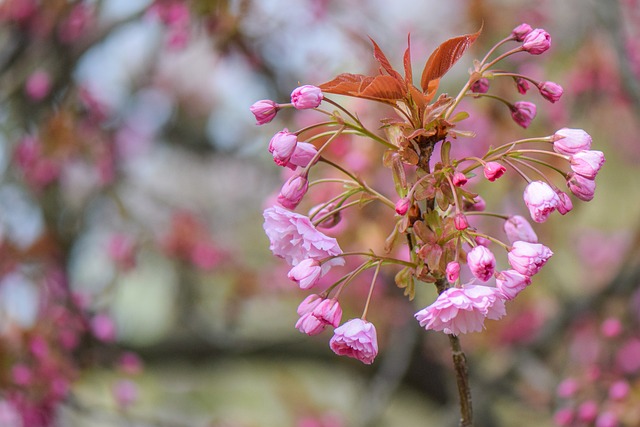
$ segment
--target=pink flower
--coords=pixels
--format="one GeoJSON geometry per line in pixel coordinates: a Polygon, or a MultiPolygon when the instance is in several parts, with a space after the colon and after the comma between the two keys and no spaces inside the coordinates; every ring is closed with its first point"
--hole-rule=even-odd
{"type": "Polygon", "coordinates": [[[522,42],[527,35],[533,30],[532,28],[529,24],[523,23],[513,29],[511,34],[515,41],[522,42]]]}
{"type": "Polygon", "coordinates": [[[280,193],[277,200],[283,206],[290,209],[295,209],[301,201],[308,189],[308,181],[306,177],[302,175],[294,175],[287,180],[281,189],[280,193]]]}
{"type": "Polygon", "coordinates": [[[605,161],[604,155],[601,151],[591,150],[583,150],[576,153],[570,157],[571,168],[575,173],[592,180],[595,178],[605,161]]]}
{"type": "Polygon", "coordinates": [[[491,242],[489,239],[482,236],[475,236],[474,241],[475,241],[477,245],[483,246],[488,248],[490,246],[491,242]]]}
{"type": "Polygon", "coordinates": [[[521,241],[516,241],[513,244],[511,249],[508,254],[508,260],[513,269],[522,274],[528,276],[533,276],[544,266],[553,253],[549,248],[541,244],[521,241]]]}
{"type": "Polygon", "coordinates": [[[332,203],[324,207],[324,204],[318,205],[310,209],[309,216],[314,216],[314,219],[326,218],[320,222],[317,226],[319,228],[324,228],[329,229],[334,227],[340,223],[341,219],[341,211],[336,211],[331,214],[331,213],[336,207],[336,203],[332,203]]]}
{"type": "Polygon", "coordinates": [[[305,167],[313,160],[317,153],[317,149],[313,144],[305,142],[298,142],[288,162],[285,166],[289,167],[290,169],[294,169],[299,166],[300,167],[305,167]]]}
{"type": "Polygon", "coordinates": [[[619,425],[618,418],[613,412],[608,411],[604,411],[599,414],[595,422],[595,427],[616,427],[619,425]]]}
{"type": "Polygon", "coordinates": [[[459,276],[460,268],[461,268],[459,262],[455,261],[452,261],[447,264],[445,273],[446,271],[447,280],[452,284],[453,284],[458,280],[459,276]]]}
{"type": "Polygon", "coordinates": [[[287,128],[275,134],[270,141],[268,149],[270,153],[272,153],[274,160],[279,166],[286,166],[294,153],[297,143],[298,143],[296,134],[289,132],[287,128]]]}
{"type": "Polygon", "coordinates": [[[291,101],[293,105],[296,109],[306,109],[315,108],[319,106],[323,98],[323,95],[320,88],[315,86],[309,85],[305,85],[295,89],[291,94],[291,101]]]}
{"type": "Polygon", "coordinates": [[[567,181],[567,185],[570,191],[577,197],[581,200],[585,201],[589,201],[593,199],[595,193],[596,187],[595,181],[574,173],[569,173],[567,181]]]}
{"type": "Polygon", "coordinates": [[[563,88],[559,85],[553,82],[547,81],[539,84],[538,87],[540,93],[544,98],[553,103],[557,102],[561,97],[563,93],[563,88]]]}
{"type": "Polygon", "coordinates": [[[538,243],[538,237],[528,221],[523,217],[519,215],[513,215],[504,223],[504,230],[510,243],[517,241],[523,241],[533,243],[538,243]]]}
{"type": "Polygon", "coordinates": [[[523,50],[531,54],[538,55],[543,53],[549,49],[551,44],[551,37],[545,30],[541,29],[535,29],[530,32],[524,37],[522,46],[523,50]]]}
{"type": "Polygon", "coordinates": [[[613,338],[618,336],[622,333],[623,327],[621,321],[617,318],[611,317],[604,320],[600,328],[602,335],[608,338],[613,338]]]}
{"type": "Polygon", "coordinates": [[[476,196],[474,199],[475,203],[467,207],[466,208],[467,211],[474,212],[481,212],[485,210],[486,208],[486,203],[484,199],[480,196],[476,196]]]}
{"type": "Polygon", "coordinates": [[[581,129],[563,128],[555,132],[555,133],[552,137],[553,147],[554,151],[561,154],[570,155],[576,154],[577,152],[590,149],[592,142],[592,138],[588,133],[581,129]]]}
{"type": "Polygon", "coordinates": [[[622,400],[626,398],[629,394],[630,390],[630,386],[628,382],[624,380],[618,380],[611,385],[609,389],[609,393],[608,394],[610,399],[615,400],[622,400]]]}
{"type": "Polygon", "coordinates": [[[456,229],[459,230],[463,230],[467,229],[469,225],[466,216],[462,213],[457,213],[454,217],[454,224],[456,229]]]}
{"type": "Polygon", "coordinates": [[[541,223],[546,221],[551,213],[555,210],[560,202],[559,198],[555,191],[547,183],[540,181],[533,181],[528,184],[524,191],[523,198],[532,218],[536,222],[541,223]]]}
{"type": "Polygon", "coordinates": [[[492,161],[486,163],[484,167],[484,174],[485,178],[492,182],[501,177],[505,172],[506,168],[498,162],[492,161]]]}
{"type": "Polygon", "coordinates": [[[452,180],[453,184],[457,187],[460,187],[466,184],[468,180],[466,176],[463,173],[459,172],[455,172],[453,175],[452,180]]]}
{"type": "Polygon", "coordinates": [[[316,294],[310,294],[300,303],[297,309],[298,316],[302,316],[313,311],[313,309],[323,301],[323,298],[316,294]]]}
{"type": "Polygon", "coordinates": [[[557,410],[554,415],[553,418],[555,424],[561,427],[567,427],[571,426],[574,420],[574,411],[571,407],[567,407],[557,410]]]}
{"type": "Polygon", "coordinates": [[[255,116],[257,125],[262,125],[271,122],[275,117],[279,109],[279,105],[273,101],[269,100],[260,100],[252,104],[250,108],[251,113],[255,116]]]}
{"type": "Polygon", "coordinates": [[[357,359],[366,364],[371,364],[377,355],[378,349],[376,330],[373,324],[365,320],[357,318],[348,321],[336,329],[334,335],[330,341],[330,347],[336,354],[357,359]]]}
{"type": "Polygon", "coordinates": [[[481,94],[487,93],[490,84],[488,79],[486,78],[481,78],[477,80],[471,85],[470,90],[474,93],[483,93],[481,94]]]}
{"type": "Polygon", "coordinates": [[[577,410],[577,416],[578,420],[588,423],[593,422],[596,418],[598,414],[598,407],[596,402],[592,400],[587,400],[580,405],[577,410]]]}
{"type": "Polygon", "coordinates": [[[305,259],[293,267],[288,274],[288,278],[298,283],[299,287],[304,290],[309,289],[316,285],[322,274],[322,269],[318,260],[312,259],[305,259]]]}
{"type": "Polygon", "coordinates": [[[535,117],[537,112],[536,105],[532,103],[525,101],[519,101],[515,102],[511,108],[511,115],[514,121],[523,128],[527,128],[535,117]]]}
{"type": "MultiPolygon", "coordinates": [[[[289,265],[293,266],[308,258],[319,260],[342,254],[341,250],[335,238],[329,237],[316,229],[308,218],[302,215],[289,211],[278,206],[274,206],[264,211],[264,229],[270,241],[270,249],[275,255],[284,259],[289,265]]],[[[335,265],[344,265],[344,258],[338,257],[322,263],[323,270],[335,265]]]]}
{"type": "Polygon", "coordinates": [[[339,303],[337,299],[333,298],[329,299],[327,298],[322,301],[313,309],[312,314],[314,316],[323,323],[337,328],[340,323],[342,315],[342,310],[339,303]]]}
{"type": "Polygon", "coordinates": [[[428,330],[443,331],[447,334],[459,335],[460,333],[477,332],[483,330],[485,318],[497,320],[506,314],[504,303],[497,289],[492,287],[468,285],[463,288],[450,288],[441,293],[433,304],[414,314],[421,326],[428,330]]]}
{"type": "Polygon", "coordinates": [[[398,200],[395,205],[395,209],[396,213],[402,216],[404,216],[407,212],[411,204],[411,200],[407,197],[405,197],[398,200]]]}
{"type": "Polygon", "coordinates": [[[578,382],[575,378],[566,378],[560,382],[556,388],[556,392],[557,396],[564,399],[573,397],[579,390],[580,386],[578,382]]]}
{"type": "Polygon", "coordinates": [[[95,337],[101,341],[106,342],[111,342],[115,341],[116,337],[116,327],[114,322],[110,316],[106,314],[101,313],[94,316],[91,322],[91,329],[95,337]]]}
{"type": "Polygon", "coordinates": [[[489,249],[483,246],[475,246],[467,255],[467,262],[471,271],[474,276],[484,282],[488,281],[494,273],[496,264],[495,256],[493,254],[489,249]]]}
{"type": "Polygon", "coordinates": [[[638,358],[638,354],[640,354],[640,339],[636,338],[631,338],[624,343],[618,350],[616,354],[616,367],[624,373],[627,374],[633,374],[640,371],[640,358],[638,358]]]}
{"type": "Polygon", "coordinates": [[[312,314],[311,312],[301,315],[301,316],[296,323],[295,328],[299,330],[300,332],[310,336],[318,335],[325,330],[327,324],[323,322],[312,314]]]}
{"type": "Polygon", "coordinates": [[[528,91],[530,87],[529,83],[526,79],[519,77],[515,79],[517,89],[520,94],[525,95],[528,91]]]}
{"type": "Polygon", "coordinates": [[[569,212],[573,209],[573,205],[571,200],[569,196],[565,193],[561,191],[556,191],[557,196],[558,194],[559,202],[556,208],[561,215],[564,215],[569,212]]]}
{"type": "Polygon", "coordinates": [[[46,97],[49,93],[51,88],[51,79],[48,73],[42,70],[37,70],[29,76],[26,82],[25,89],[26,93],[31,99],[35,101],[39,101],[46,97]]]}
{"type": "Polygon", "coordinates": [[[496,287],[505,300],[512,300],[523,290],[529,285],[531,284],[531,280],[528,276],[521,274],[514,270],[506,270],[496,274],[496,287]]]}

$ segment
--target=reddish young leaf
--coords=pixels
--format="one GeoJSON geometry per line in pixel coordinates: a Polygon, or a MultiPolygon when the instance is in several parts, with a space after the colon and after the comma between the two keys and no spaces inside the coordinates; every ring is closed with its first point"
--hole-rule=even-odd
{"type": "Polygon", "coordinates": [[[405,80],[408,87],[413,84],[413,80],[411,64],[410,41],[410,33],[408,36],[407,50],[405,51],[403,60],[404,64],[405,80]]]}
{"type": "Polygon", "coordinates": [[[402,86],[395,78],[385,75],[381,75],[373,77],[364,75],[344,73],[339,75],[334,79],[319,86],[323,92],[364,98],[393,104],[397,100],[403,99],[404,95],[404,91],[402,86]]]}
{"type": "Polygon", "coordinates": [[[383,69],[391,76],[397,80],[398,80],[401,84],[403,80],[401,75],[395,70],[393,68],[388,60],[380,48],[374,40],[370,38],[374,48],[374,55],[375,59],[379,62],[383,69]]]}
{"type": "Polygon", "coordinates": [[[371,77],[359,74],[342,73],[330,81],[319,85],[320,89],[324,92],[342,95],[351,95],[358,92],[363,81],[367,79],[371,79],[371,77]]]}
{"type": "Polygon", "coordinates": [[[456,63],[468,48],[478,37],[483,28],[481,28],[478,32],[452,38],[446,41],[436,48],[427,61],[424,68],[421,79],[421,84],[423,91],[427,91],[430,82],[441,77],[456,63]]]}

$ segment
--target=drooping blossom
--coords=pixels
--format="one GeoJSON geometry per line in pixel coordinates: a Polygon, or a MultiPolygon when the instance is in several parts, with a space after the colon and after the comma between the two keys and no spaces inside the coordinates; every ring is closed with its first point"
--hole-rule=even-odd
{"type": "Polygon", "coordinates": [[[475,246],[467,255],[467,263],[473,275],[477,278],[484,282],[488,281],[495,271],[496,261],[494,254],[489,249],[484,246],[475,246]]]}
{"type": "Polygon", "coordinates": [[[544,98],[553,103],[557,102],[561,97],[563,93],[563,88],[555,82],[546,81],[539,84],[538,87],[540,93],[544,98]]]}
{"type": "Polygon", "coordinates": [[[488,92],[489,86],[490,84],[488,79],[483,77],[477,80],[470,86],[470,90],[474,93],[479,93],[483,94],[488,92]]]}
{"type": "Polygon", "coordinates": [[[270,141],[268,148],[269,152],[272,153],[275,163],[281,166],[286,166],[294,153],[296,146],[298,142],[296,134],[290,132],[285,128],[274,135],[270,141]]]}
{"type": "Polygon", "coordinates": [[[581,150],[570,157],[571,169],[577,174],[589,179],[594,180],[605,161],[604,155],[601,151],[593,150],[581,150]]]}
{"type": "Polygon", "coordinates": [[[327,325],[330,325],[337,328],[340,323],[342,316],[342,309],[337,299],[333,298],[328,298],[323,300],[316,306],[314,308],[311,313],[320,321],[327,325]]]}
{"type": "Polygon", "coordinates": [[[460,268],[460,263],[456,261],[452,261],[447,264],[445,272],[447,277],[447,280],[452,284],[456,282],[458,280],[461,267],[460,268]]]}
{"type": "Polygon", "coordinates": [[[378,352],[377,336],[375,326],[371,323],[362,319],[356,318],[348,321],[339,327],[335,329],[334,335],[330,341],[330,347],[336,354],[357,359],[366,364],[372,364],[378,352]]]}
{"type": "Polygon", "coordinates": [[[519,42],[522,42],[527,35],[533,30],[531,26],[530,25],[526,23],[522,23],[513,29],[511,34],[514,39],[519,42]]]}
{"type": "Polygon", "coordinates": [[[564,192],[560,191],[556,191],[557,196],[558,194],[559,202],[556,208],[558,212],[562,215],[564,215],[569,212],[573,209],[573,204],[569,196],[564,192]]]}
{"type": "Polygon", "coordinates": [[[308,166],[310,162],[314,159],[318,151],[314,145],[310,143],[304,142],[298,142],[289,160],[285,166],[295,170],[297,166],[298,167],[304,167],[308,166]]]}
{"type": "Polygon", "coordinates": [[[501,177],[505,173],[506,169],[503,165],[494,161],[492,161],[485,164],[483,172],[486,179],[492,182],[501,177]]]}
{"type": "Polygon", "coordinates": [[[467,177],[461,172],[458,171],[453,174],[452,180],[453,184],[457,187],[460,187],[466,184],[468,181],[467,177]]]}
{"type": "Polygon", "coordinates": [[[504,230],[510,243],[517,241],[523,241],[533,243],[538,243],[538,237],[528,221],[523,217],[519,215],[512,215],[504,224],[504,230]]]}
{"type": "Polygon", "coordinates": [[[483,330],[485,318],[496,320],[502,317],[506,314],[504,303],[499,292],[496,288],[479,285],[467,285],[462,288],[450,288],[441,293],[433,304],[419,311],[415,315],[421,326],[428,330],[443,331],[448,334],[458,335],[462,333],[477,332],[483,330]]]}
{"type": "Polygon", "coordinates": [[[519,93],[523,95],[525,95],[528,91],[530,87],[530,86],[529,82],[525,79],[520,77],[516,77],[518,78],[515,78],[516,87],[519,93]]]}
{"type": "Polygon", "coordinates": [[[299,316],[312,312],[315,307],[323,301],[323,298],[316,294],[310,294],[300,303],[297,309],[297,312],[299,316]]]}
{"type": "Polygon", "coordinates": [[[541,223],[546,221],[551,213],[558,207],[560,200],[557,194],[550,185],[542,181],[531,181],[524,190],[523,197],[524,201],[530,213],[532,219],[536,222],[541,223]]]}
{"type": "Polygon", "coordinates": [[[553,253],[548,247],[538,243],[532,243],[521,241],[517,241],[513,243],[511,250],[508,252],[508,260],[513,269],[522,274],[528,276],[533,276],[544,266],[553,253]]]}
{"type": "Polygon", "coordinates": [[[523,50],[529,53],[534,55],[538,55],[543,53],[549,49],[551,44],[551,38],[548,32],[542,29],[535,29],[530,32],[524,37],[522,46],[523,50]]]}
{"type": "Polygon", "coordinates": [[[535,117],[537,112],[536,105],[530,102],[524,101],[515,102],[511,108],[511,115],[513,120],[519,125],[524,128],[527,128],[535,117]]]}
{"type": "Polygon", "coordinates": [[[291,269],[288,274],[288,278],[298,283],[299,287],[304,290],[309,289],[316,285],[322,274],[322,269],[318,260],[312,259],[305,259],[293,267],[291,269]]]}
{"type": "Polygon", "coordinates": [[[306,109],[315,108],[319,106],[323,98],[322,90],[318,87],[310,85],[305,85],[297,88],[291,93],[291,101],[293,105],[296,109],[306,109]]]}
{"type": "Polygon", "coordinates": [[[295,209],[301,201],[308,189],[308,179],[302,175],[294,175],[287,180],[281,189],[277,199],[280,204],[285,207],[291,209],[295,209]]]}
{"type": "Polygon", "coordinates": [[[593,199],[595,194],[596,186],[595,181],[584,177],[578,174],[570,173],[567,179],[567,185],[572,194],[573,194],[581,200],[585,201],[589,201],[593,199]]]}
{"type": "Polygon", "coordinates": [[[523,290],[529,285],[531,284],[531,280],[529,276],[521,274],[514,270],[505,270],[496,274],[496,287],[505,300],[512,300],[523,290]]]}
{"type": "Polygon", "coordinates": [[[308,312],[303,314],[302,314],[296,323],[294,327],[300,331],[300,332],[310,336],[318,335],[325,330],[327,323],[323,322],[312,314],[312,312],[308,312]]]}
{"type": "Polygon", "coordinates": [[[588,133],[581,129],[562,128],[554,133],[552,137],[554,151],[561,154],[569,155],[573,155],[581,151],[591,149],[592,138],[588,133]]]}
{"type": "Polygon", "coordinates": [[[260,100],[251,105],[250,110],[255,117],[257,125],[262,125],[271,122],[276,116],[279,109],[279,105],[271,100],[266,99],[264,100],[260,100]]]}
{"type": "MultiPolygon", "coordinates": [[[[270,249],[275,255],[284,259],[290,266],[294,266],[306,259],[314,259],[319,261],[332,256],[341,255],[342,251],[335,238],[329,237],[316,229],[308,217],[287,210],[278,206],[274,206],[265,210],[263,215],[265,219],[264,229],[270,241],[270,249]]],[[[322,268],[328,270],[331,266],[344,265],[344,258],[338,257],[323,263],[322,268]]]]}

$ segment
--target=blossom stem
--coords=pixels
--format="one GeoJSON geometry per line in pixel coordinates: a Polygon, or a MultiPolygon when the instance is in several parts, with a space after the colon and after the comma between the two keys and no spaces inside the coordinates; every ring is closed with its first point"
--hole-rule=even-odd
{"type": "MultiPolygon", "coordinates": [[[[532,181],[522,170],[515,165],[508,159],[504,158],[503,161],[507,164],[514,170],[528,183],[532,181]]],[[[514,159],[512,160],[516,160],[518,159],[514,159]]]]}
{"type": "Polygon", "coordinates": [[[322,152],[346,129],[344,125],[334,133],[317,151],[317,152],[305,168],[301,171],[300,175],[306,176],[309,170],[321,157],[322,152]]]}
{"type": "Polygon", "coordinates": [[[340,206],[332,210],[326,214],[321,216],[321,217],[313,221],[313,226],[317,226],[327,219],[331,217],[340,211],[356,205],[364,203],[360,200],[356,200],[349,203],[340,206]]]}
{"type": "Polygon", "coordinates": [[[480,71],[484,72],[503,59],[511,55],[519,52],[523,50],[522,46],[518,47],[504,53],[493,60],[482,67],[480,71]]]}
{"type": "Polygon", "coordinates": [[[508,42],[513,40],[513,36],[509,36],[496,44],[490,49],[482,60],[479,65],[479,68],[482,69],[482,67],[495,50],[504,44],[508,42]]]}
{"type": "Polygon", "coordinates": [[[465,212],[465,215],[469,216],[472,215],[483,216],[487,216],[499,218],[504,220],[508,220],[510,216],[491,212],[469,211],[470,212],[465,212]]]}
{"type": "Polygon", "coordinates": [[[361,319],[366,321],[366,317],[370,303],[373,292],[377,278],[382,262],[378,260],[376,267],[367,298],[361,319]]]}
{"type": "Polygon", "coordinates": [[[339,257],[352,256],[367,256],[374,260],[384,263],[388,263],[397,264],[409,267],[415,268],[417,265],[414,263],[394,258],[377,255],[372,252],[359,252],[345,252],[335,256],[331,257],[331,259],[339,257]]]}
{"type": "Polygon", "coordinates": [[[552,137],[537,137],[535,138],[528,138],[519,140],[504,144],[488,151],[483,158],[486,159],[490,156],[506,148],[508,153],[515,145],[520,144],[532,142],[552,142],[552,137]]]}
{"type": "Polygon", "coordinates": [[[498,239],[483,233],[472,231],[467,231],[468,234],[473,236],[477,236],[485,238],[501,246],[506,250],[509,251],[511,247],[507,245],[498,239]]]}

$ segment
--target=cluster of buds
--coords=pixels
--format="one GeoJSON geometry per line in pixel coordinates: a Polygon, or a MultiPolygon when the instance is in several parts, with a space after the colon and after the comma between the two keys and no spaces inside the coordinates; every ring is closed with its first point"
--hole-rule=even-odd
{"type": "Polygon", "coordinates": [[[524,202],[534,222],[542,223],[556,210],[563,215],[573,209],[570,195],[557,188],[550,173],[560,174],[572,195],[586,202],[594,197],[595,178],[605,159],[602,152],[590,150],[592,139],[584,130],[564,128],[551,135],[511,141],[489,149],[483,157],[453,157],[450,149],[464,137],[474,137],[473,131],[458,129],[469,114],[457,110],[463,97],[495,99],[507,105],[514,122],[526,129],[536,116],[536,105],[527,101],[512,102],[489,93],[491,82],[503,76],[514,80],[519,93],[524,94],[533,83],[546,101],[555,102],[563,95],[561,86],[552,82],[540,82],[523,75],[494,70],[494,66],[506,57],[523,52],[538,56],[549,49],[551,41],[548,32],[522,24],[503,40],[497,43],[481,61],[475,61],[468,80],[456,96],[436,95],[439,81],[477,38],[480,32],[449,39],[439,46],[426,61],[419,87],[414,86],[409,45],[404,55],[404,75],[395,70],[373,40],[374,55],[381,67],[379,75],[342,74],[320,86],[301,86],[291,93],[291,103],[279,104],[270,100],[257,101],[251,108],[258,124],[269,123],[282,108],[313,109],[327,119],[294,132],[284,129],[272,138],[268,148],[276,164],[294,171],[279,193],[277,205],[264,210],[264,226],[273,254],[285,260],[291,268],[288,277],[305,290],[320,288],[324,291],[309,296],[299,305],[297,329],[309,335],[319,334],[329,325],[336,329],[329,345],[334,352],[371,364],[378,352],[375,326],[365,319],[380,267],[392,265],[400,269],[394,281],[413,299],[417,282],[435,284],[439,295],[432,304],[414,314],[422,327],[455,335],[483,330],[485,318],[498,319],[505,315],[505,302],[515,298],[552,256],[552,250],[540,243],[530,223],[521,215],[505,215],[487,212],[483,198],[466,187],[480,169],[490,183],[510,174],[525,181],[524,202]],[[367,202],[379,202],[395,212],[382,253],[367,251],[343,252],[336,239],[319,230],[334,227],[346,209],[362,205],[363,193],[367,202]],[[385,148],[382,163],[391,170],[397,195],[387,195],[373,188],[354,172],[323,155],[329,145],[346,135],[357,135],[385,148]],[[398,118],[382,121],[383,135],[369,130],[356,114],[326,95],[344,95],[380,102],[395,109],[398,118]],[[354,278],[369,269],[375,270],[362,316],[341,324],[340,295],[354,278]],[[294,212],[311,187],[328,182],[342,182],[342,191],[310,210],[307,216],[294,212]],[[482,215],[504,221],[505,236],[491,236],[471,225],[470,217],[482,215]],[[345,266],[345,257],[361,257],[365,261],[331,284],[319,285],[331,268],[345,266]],[[345,178],[309,180],[310,170],[320,161],[344,174],[345,178]],[[499,269],[495,249],[502,250],[509,268],[499,269]],[[498,55],[497,50],[510,42],[517,46],[498,55]],[[392,251],[399,242],[408,245],[408,251],[392,251]],[[332,105],[334,112],[322,108],[322,103],[332,105]],[[431,155],[438,149],[440,156],[436,162],[431,155]],[[460,271],[465,263],[469,271],[460,271]]]}

